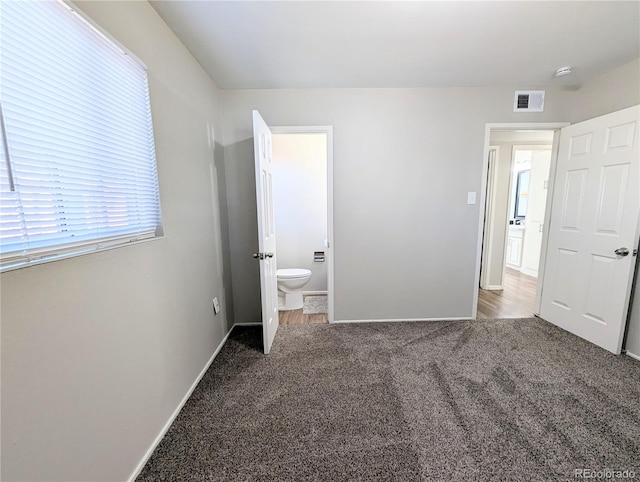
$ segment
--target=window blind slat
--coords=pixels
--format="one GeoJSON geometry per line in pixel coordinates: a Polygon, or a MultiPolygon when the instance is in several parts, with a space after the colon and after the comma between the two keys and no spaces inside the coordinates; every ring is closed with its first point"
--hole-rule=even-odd
{"type": "Polygon", "coordinates": [[[20,265],[51,256],[70,255],[76,246],[79,252],[153,236],[162,231],[153,134],[146,69],[110,40],[60,2],[0,2],[2,95],[0,99],[6,132],[7,160],[3,146],[0,161],[0,261],[3,267],[20,265]],[[7,165],[12,167],[15,190],[11,190],[7,165]]]}
{"type": "MultiPolygon", "coordinates": [[[[104,122],[92,124],[78,117],[72,119],[51,115],[47,117],[40,115],[34,110],[32,116],[27,110],[29,102],[25,102],[22,106],[23,111],[21,117],[14,116],[11,120],[12,129],[16,131],[11,135],[12,142],[31,141],[31,147],[36,148],[40,143],[51,142],[51,148],[58,146],[61,135],[71,140],[78,142],[76,149],[83,147],[82,142],[90,141],[94,149],[102,148],[113,153],[125,153],[127,147],[144,155],[148,151],[143,147],[148,143],[152,143],[153,139],[148,138],[148,131],[140,132],[131,131],[127,132],[123,129],[116,129],[104,122]],[[123,141],[122,136],[129,141],[120,147],[123,141]]],[[[11,106],[10,102],[5,101],[5,105],[11,106]]],[[[67,149],[73,147],[66,145],[67,149]]],[[[43,107],[44,101],[39,107],[43,107]]]]}

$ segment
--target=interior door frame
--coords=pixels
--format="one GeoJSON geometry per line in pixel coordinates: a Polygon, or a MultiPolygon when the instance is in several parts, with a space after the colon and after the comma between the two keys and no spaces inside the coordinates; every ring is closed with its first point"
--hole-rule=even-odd
{"type": "MultiPolygon", "coordinates": [[[[474,290],[472,312],[472,318],[477,319],[477,309],[480,281],[480,271],[482,260],[483,234],[486,212],[487,177],[488,173],[489,153],[491,146],[490,139],[492,130],[549,130],[554,132],[551,155],[551,162],[544,224],[548,226],[552,208],[552,197],[559,143],[559,133],[562,128],[568,126],[570,122],[545,122],[537,123],[485,123],[485,135],[482,162],[480,199],[480,214],[478,220],[478,228],[476,262],[474,281],[474,290]]],[[[539,313],[541,298],[541,288],[544,283],[544,265],[548,241],[546,231],[543,232],[538,279],[538,288],[536,292],[535,313],[539,313]]],[[[522,144],[526,144],[525,140],[522,144]]]]}
{"type": "Polygon", "coordinates": [[[327,287],[328,293],[327,297],[328,309],[327,318],[329,323],[334,322],[334,244],[333,207],[334,203],[333,180],[333,126],[269,126],[273,134],[314,134],[321,133],[326,135],[327,143],[327,238],[328,242],[327,253],[327,287]]]}
{"type": "Polygon", "coordinates": [[[489,285],[490,273],[489,267],[490,267],[489,259],[493,248],[493,237],[494,225],[493,221],[497,215],[495,205],[495,195],[497,171],[496,164],[499,159],[500,151],[499,146],[490,146],[487,161],[487,176],[485,206],[483,231],[481,268],[479,286],[486,290],[498,290],[503,288],[503,283],[500,285],[489,285]]]}

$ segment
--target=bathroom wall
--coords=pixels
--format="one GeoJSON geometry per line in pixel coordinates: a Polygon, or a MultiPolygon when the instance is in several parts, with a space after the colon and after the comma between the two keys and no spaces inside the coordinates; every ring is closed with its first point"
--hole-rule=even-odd
{"type": "Polygon", "coordinates": [[[8,481],[127,481],[233,324],[222,148],[210,138],[221,132],[218,92],[214,83],[147,2],[85,2],[75,4],[145,63],[148,70],[165,237],[158,240],[11,271],[1,275],[1,371],[2,446],[0,479],[8,481]],[[223,312],[213,315],[212,297],[218,296],[223,312]]]}
{"type": "Polygon", "coordinates": [[[327,291],[327,262],[314,262],[313,255],[315,251],[326,251],[324,244],[327,236],[327,134],[316,134],[299,133],[295,134],[273,134],[273,189],[277,243],[276,256],[278,269],[287,268],[305,268],[312,271],[312,276],[304,291],[327,291]]]}

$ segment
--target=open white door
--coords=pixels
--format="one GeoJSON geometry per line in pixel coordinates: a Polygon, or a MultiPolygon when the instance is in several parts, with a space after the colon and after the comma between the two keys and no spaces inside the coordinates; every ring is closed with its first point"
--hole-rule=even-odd
{"type": "Polygon", "coordinates": [[[259,252],[253,255],[260,263],[260,276],[262,308],[263,342],[265,355],[269,353],[279,325],[278,312],[276,257],[275,258],[276,246],[274,212],[272,189],[272,136],[271,131],[258,112],[253,110],[253,123],[256,187],[259,252]]]}
{"type": "Polygon", "coordinates": [[[540,317],[616,354],[620,353],[627,314],[639,235],[638,224],[640,209],[640,164],[638,142],[640,105],[563,128],[561,133],[543,284],[540,317]]]}

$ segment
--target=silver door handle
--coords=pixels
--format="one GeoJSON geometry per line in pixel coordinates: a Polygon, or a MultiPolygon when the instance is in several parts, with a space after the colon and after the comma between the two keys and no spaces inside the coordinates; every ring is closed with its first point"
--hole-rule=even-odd
{"type": "Polygon", "coordinates": [[[629,253],[629,249],[625,247],[620,247],[622,248],[619,248],[614,251],[617,256],[621,256],[623,257],[628,255],[629,253]]]}
{"type": "Polygon", "coordinates": [[[265,257],[268,258],[272,258],[274,257],[274,253],[265,253],[265,257]]]}

